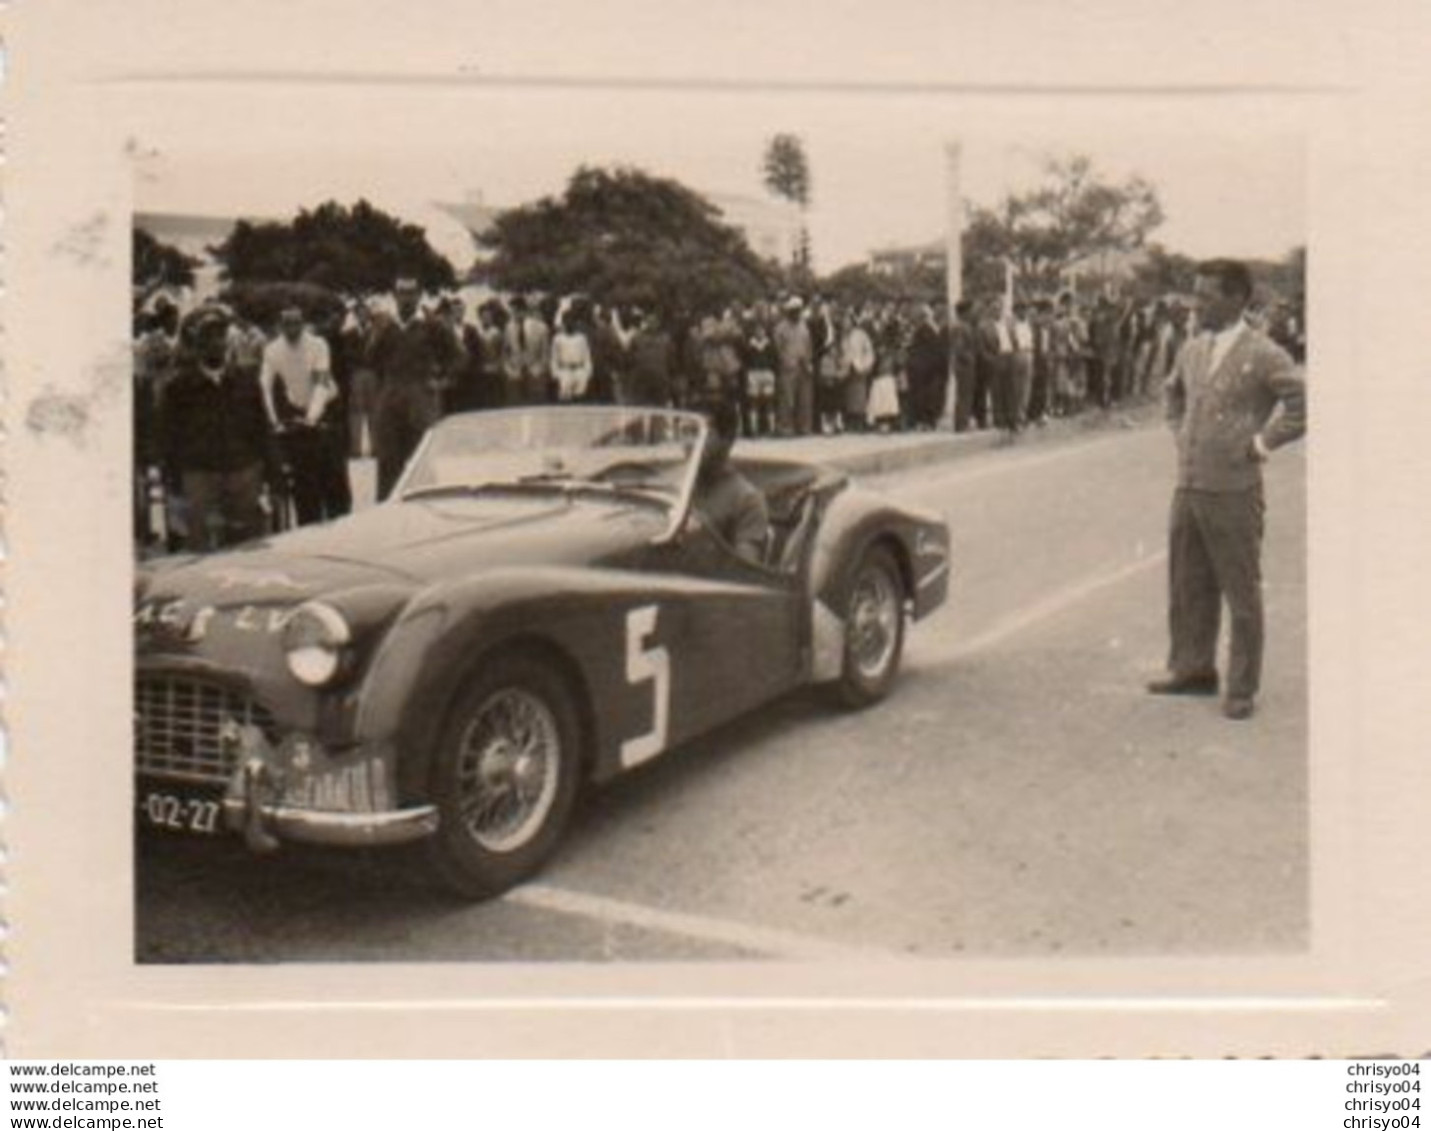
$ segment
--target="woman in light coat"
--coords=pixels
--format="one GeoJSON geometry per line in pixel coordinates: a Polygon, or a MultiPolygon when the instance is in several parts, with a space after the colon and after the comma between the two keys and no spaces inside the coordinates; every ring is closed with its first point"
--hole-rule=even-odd
{"type": "Polygon", "coordinates": [[[584,333],[576,327],[572,314],[568,312],[562,316],[559,332],[552,338],[550,370],[556,383],[558,400],[564,402],[579,400],[583,397],[592,378],[593,364],[589,341],[584,333]]]}
{"type": "Polygon", "coordinates": [[[843,338],[842,353],[845,367],[843,416],[845,429],[850,430],[863,430],[866,426],[866,408],[869,397],[869,383],[875,368],[876,354],[862,311],[849,317],[843,338]]]}

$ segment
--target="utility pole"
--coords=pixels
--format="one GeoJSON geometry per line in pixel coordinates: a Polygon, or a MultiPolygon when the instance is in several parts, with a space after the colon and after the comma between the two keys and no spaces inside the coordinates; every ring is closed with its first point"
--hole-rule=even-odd
{"type": "MultiPolygon", "coordinates": [[[[958,141],[950,141],[945,144],[946,174],[946,291],[947,313],[946,324],[952,337],[956,319],[955,307],[962,297],[962,242],[965,214],[962,192],[962,144],[958,141]]],[[[956,371],[951,349],[945,403],[941,419],[941,426],[952,429],[957,385],[960,381],[973,381],[973,374],[961,374],[956,371]]]]}
{"type": "Polygon", "coordinates": [[[962,296],[962,239],[965,217],[965,212],[962,194],[962,143],[955,141],[945,144],[946,170],[946,235],[947,299],[948,313],[952,324],[955,306],[962,296]]]}

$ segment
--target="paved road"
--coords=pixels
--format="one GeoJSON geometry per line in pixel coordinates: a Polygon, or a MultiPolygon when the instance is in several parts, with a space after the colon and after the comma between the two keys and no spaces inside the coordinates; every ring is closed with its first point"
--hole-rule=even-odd
{"type": "Polygon", "coordinates": [[[912,634],[903,683],[887,703],[859,715],[831,713],[817,696],[796,696],[671,756],[588,799],[558,857],[538,881],[487,905],[463,906],[406,884],[398,860],[303,851],[256,860],[227,845],[143,844],[137,876],[137,951],[141,961],[492,960],[668,960],[771,956],[812,959],[864,955],[1218,955],[1285,951],[1304,947],[1308,930],[1304,460],[1300,449],[1279,453],[1269,470],[1266,562],[1269,639],[1264,697],[1252,722],[1225,722],[1211,700],[1156,700],[1141,691],[1164,654],[1164,525],[1172,469],[1169,437],[1157,426],[1031,442],[884,479],[880,485],[943,511],[955,532],[957,573],[951,605],[912,634]]]}

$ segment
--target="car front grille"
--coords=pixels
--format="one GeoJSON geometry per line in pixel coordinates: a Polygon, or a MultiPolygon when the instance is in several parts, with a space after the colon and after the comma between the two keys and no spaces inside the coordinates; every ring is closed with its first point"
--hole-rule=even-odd
{"type": "Polygon", "coordinates": [[[255,726],[271,741],[275,741],[276,729],[272,715],[258,703],[222,685],[185,676],[143,674],[137,679],[135,689],[135,748],[138,773],[201,783],[225,783],[235,770],[238,756],[237,744],[231,739],[236,727],[255,726]]]}

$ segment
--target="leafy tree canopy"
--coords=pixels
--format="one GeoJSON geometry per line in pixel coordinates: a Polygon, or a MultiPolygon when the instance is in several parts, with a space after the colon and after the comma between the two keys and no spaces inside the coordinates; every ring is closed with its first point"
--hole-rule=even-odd
{"type": "Polygon", "coordinates": [[[427,289],[450,287],[456,284],[453,266],[428,243],[424,229],[385,213],[362,199],[350,208],[331,200],[312,210],[302,210],[291,223],[240,221],[224,242],[212,250],[223,267],[227,279],[233,283],[280,282],[316,284],[347,295],[389,290],[398,277],[412,277],[427,289]]]}
{"type": "Polygon", "coordinates": [[[811,172],[802,141],[796,134],[781,133],[773,136],[767,144],[762,165],[764,183],[771,192],[804,208],[808,207],[811,197],[811,172]]]}
{"type": "Polygon", "coordinates": [[[1154,187],[1140,175],[1115,183],[1100,176],[1087,156],[1049,158],[1044,164],[1044,183],[1029,191],[1010,194],[992,209],[974,207],[965,237],[966,289],[1002,289],[1002,258],[1011,258],[1022,283],[1043,290],[1055,289],[1063,272],[1102,253],[1130,252],[1142,247],[1149,235],[1165,218],[1154,187]]]}
{"type": "Polygon", "coordinates": [[[1265,301],[1280,301],[1299,306],[1305,302],[1306,280],[1306,246],[1300,245],[1290,250],[1280,261],[1255,261],[1249,264],[1261,298],[1265,301]]]}
{"type": "Polygon", "coordinates": [[[1168,251],[1161,243],[1151,242],[1146,246],[1146,257],[1133,268],[1132,291],[1142,300],[1154,299],[1169,294],[1187,294],[1192,291],[1196,273],[1197,260],[1184,254],[1168,251]]]}
{"type": "Polygon", "coordinates": [[[918,265],[894,272],[875,271],[867,264],[854,264],[842,268],[821,279],[818,285],[818,291],[844,307],[909,301],[942,304],[946,293],[943,264],[918,265]]]}
{"type": "Polygon", "coordinates": [[[739,231],[719,221],[719,211],[702,197],[674,180],[656,177],[634,168],[582,168],[574,174],[561,198],[549,197],[502,213],[480,241],[494,253],[485,270],[494,284],[507,290],[586,294],[605,305],[636,305],[661,311],[666,318],[679,321],[735,301],[748,302],[762,296],[770,286],[771,274],[739,231]]]}
{"type": "MultiPolygon", "coordinates": [[[[770,138],[765,151],[762,166],[764,185],[774,194],[798,205],[802,211],[808,208],[811,198],[811,171],[803,143],[796,134],[780,133],[770,138]]],[[[812,282],[810,271],[811,253],[808,226],[802,223],[794,265],[802,283],[812,282]]]]}
{"type": "MultiPolygon", "coordinates": [[[[1146,257],[1134,268],[1133,291],[1140,298],[1149,299],[1172,293],[1188,294],[1193,290],[1198,260],[1180,253],[1170,252],[1157,242],[1150,242],[1146,247],[1146,257]]],[[[1280,260],[1249,259],[1246,263],[1253,276],[1256,300],[1266,303],[1286,302],[1295,305],[1302,304],[1305,292],[1306,249],[1303,245],[1292,249],[1280,260]]]]}
{"type": "Polygon", "coordinates": [[[194,281],[194,269],[201,264],[199,260],[159,240],[143,228],[135,227],[132,234],[132,282],[136,290],[146,295],[164,286],[191,286],[194,281]]]}
{"type": "Polygon", "coordinates": [[[242,282],[227,285],[220,297],[240,314],[260,326],[270,330],[276,329],[279,314],[287,308],[296,306],[302,310],[306,321],[317,326],[330,326],[340,321],[346,309],[343,299],[334,291],[314,283],[266,282],[242,282]]]}

